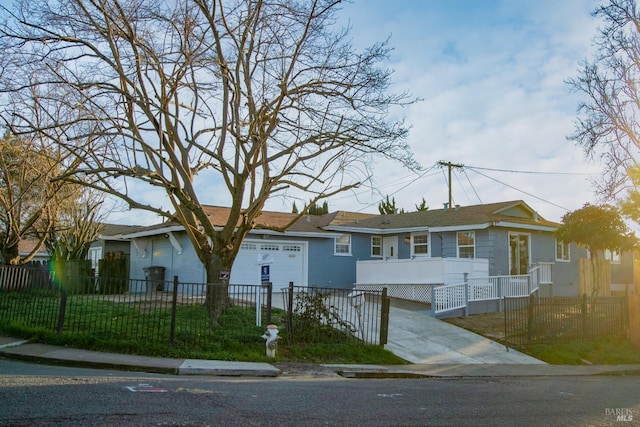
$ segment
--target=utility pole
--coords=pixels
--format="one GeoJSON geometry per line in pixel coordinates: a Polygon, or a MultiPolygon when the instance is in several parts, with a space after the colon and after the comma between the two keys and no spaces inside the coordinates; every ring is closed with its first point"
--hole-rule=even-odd
{"type": "Polygon", "coordinates": [[[462,164],[457,164],[450,162],[439,161],[438,164],[441,166],[447,166],[448,168],[448,207],[451,208],[452,206],[452,168],[457,168],[461,169],[465,166],[462,164]]]}

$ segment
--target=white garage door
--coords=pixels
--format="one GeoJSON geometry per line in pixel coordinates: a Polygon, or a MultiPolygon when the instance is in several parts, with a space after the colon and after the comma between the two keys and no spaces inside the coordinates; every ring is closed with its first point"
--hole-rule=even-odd
{"type": "Polygon", "coordinates": [[[293,282],[297,286],[307,286],[306,264],[307,252],[307,242],[289,242],[269,240],[244,240],[231,271],[230,284],[257,284],[261,278],[259,260],[266,255],[266,260],[271,261],[269,264],[270,280],[273,284],[274,289],[279,289],[288,286],[289,282],[293,282]]]}

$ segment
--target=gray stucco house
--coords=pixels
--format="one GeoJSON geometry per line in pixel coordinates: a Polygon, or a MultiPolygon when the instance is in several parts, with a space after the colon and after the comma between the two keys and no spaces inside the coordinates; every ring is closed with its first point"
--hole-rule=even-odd
{"type": "MultiPolygon", "coordinates": [[[[290,281],[297,285],[352,289],[370,267],[404,259],[404,267],[394,270],[393,277],[396,283],[415,281],[408,273],[409,260],[416,263],[428,259],[436,264],[454,260],[482,260],[480,271],[491,276],[527,274],[532,267],[542,265],[545,272],[541,285],[542,295],[571,296],[580,294],[578,259],[587,257],[587,251],[574,245],[564,245],[555,240],[553,232],[560,224],[545,220],[522,200],[440,209],[390,215],[375,215],[341,211],[319,216],[304,216],[283,233],[266,228],[255,228],[246,238],[231,271],[230,284],[251,284],[260,282],[259,257],[268,256],[270,260],[270,279],[276,289],[286,287],[290,281]]],[[[130,279],[145,279],[145,267],[164,266],[166,280],[178,275],[180,282],[202,283],[205,279],[205,273],[182,227],[173,222],[135,229],[105,237],[111,242],[122,241],[130,245],[130,279]]],[[[633,285],[633,255],[629,253],[611,253],[612,290],[624,290],[625,285],[633,285]]],[[[270,227],[284,226],[294,218],[294,213],[264,212],[258,222],[270,227]]],[[[225,224],[229,208],[207,206],[207,212],[215,224],[225,224]]],[[[420,283],[442,283],[442,279],[423,274],[420,283]]]]}

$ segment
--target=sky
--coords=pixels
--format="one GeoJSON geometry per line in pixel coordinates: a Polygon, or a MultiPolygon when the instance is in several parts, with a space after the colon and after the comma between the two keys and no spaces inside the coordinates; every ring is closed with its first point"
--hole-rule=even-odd
{"type": "MultiPolygon", "coordinates": [[[[356,0],[343,8],[343,15],[351,24],[354,44],[363,46],[389,37],[393,49],[388,66],[395,70],[392,91],[407,90],[423,100],[400,111],[411,129],[408,141],[417,159],[424,169],[420,174],[413,174],[399,166],[380,163],[374,168],[378,191],[395,199],[397,207],[410,211],[424,198],[431,209],[441,208],[448,201],[447,168],[434,167],[440,160],[466,166],[452,169],[452,195],[454,204],[467,205],[522,199],[546,219],[559,222],[566,212],[597,201],[592,189],[592,181],[600,175],[600,165],[587,159],[582,149],[566,138],[573,132],[578,105],[583,95],[571,91],[565,80],[577,76],[580,62],[594,54],[593,41],[599,22],[590,15],[598,3],[588,0],[539,1],[407,0],[356,0]]],[[[346,194],[330,200],[330,208],[376,212],[380,196],[364,189],[355,197],[346,194]]]]}
{"type": "MultiPolygon", "coordinates": [[[[486,0],[356,0],[344,5],[340,18],[351,25],[354,45],[361,48],[388,38],[392,50],[387,66],[394,70],[391,90],[398,93],[407,90],[422,101],[393,112],[394,117],[403,119],[411,128],[408,140],[416,159],[424,168],[419,172],[412,172],[395,163],[379,160],[373,165],[376,192],[366,188],[329,198],[329,209],[377,213],[378,202],[387,194],[394,199],[397,207],[411,212],[423,197],[430,209],[439,209],[448,201],[447,168],[435,166],[441,161],[465,165],[452,170],[452,202],[461,206],[522,199],[546,219],[559,222],[565,213],[597,201],[591,182],[600,175],[600,165],[586,160],[582,149],[566,138],[573,130],[581,94],[572,93],[565,80],[577,76],[580,62],[594,54],[593,41],[599,22],[590,15],[598,3],[589,0],[490,1],[486,0]]],[[[145,224],[159,219],[124,212],[112,215],[113,222],[145,224]]],[[[276,198],[265,205],[267,210],[290,210],[288,202],[276,198]]]]}

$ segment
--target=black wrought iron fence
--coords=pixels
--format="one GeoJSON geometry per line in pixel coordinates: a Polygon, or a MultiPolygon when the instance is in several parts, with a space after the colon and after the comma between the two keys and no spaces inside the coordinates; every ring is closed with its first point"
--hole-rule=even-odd
{"type": "Polygon", "coordinates": [[[545,343],[572,340],[583,340],[606,336],[627,336],[629,323],[626,297],[590,297],[586,295],[579,297],[562,297],[542,298],[535,295],[522,298],[505,298],[505,338],[507,342],[518,345],[524,345],[532,343],[545,343]]]}
{"type": "Polygon", "coordinates": [[[388,330],[389,300],[386,294],[386,289],[379,291],[364,291],[349,289],[341,289],[310,287],[300,287],[291,285],[287,288],[282,289],[283,304],[286,313],[285,318],[287,338],[289,343],[314,342],[338,343],[343,342],[358,342],[381,345],[386,344],[388,330]]]}
{"type": "Polygon", "coordinates": [[[205,350],[208,346],[224,344],[229,338],[237,341],[262,343],[263,324],[270,322],[271,311],[266,305],[269,300],[270,286],[238,285],[228,285],[228,292],[214,292],[214,287],[223,285],[184,283],[177,280],[162,283],[161,287],[151,286],[146,280],[127,280],[126,291],[122,291],[122,279],[109,280],[92,277],[64,278],[59,284],[49,276],[42,275],[39,284],[34,281],[28,286],[8,286],[0,289],[0,322],[6,325],[12,324],[77,336],[116,338],[122,342],[131,341],[182,345],[205,350]],[[223,312],[216,320],[210,317],[209,306],[224,306],[223,312]]]}
{"type": "Polygon", "coordinates": [[[281,296],[274,294],[270,284],[256,285],[229,284],[225,290],[216,289],[219,285],[180,282],[177,277],[172,281],[114,279],[90,276],[74,277],[57,277],[43,269],[33,269],[0,267],[0,324],[8,325],[12,324],[81,337],[116,338],[123,343],[129,341],[181,345],[204,350],[211,346],[220,346],[230,339],[248,343],[263,343],[261,336],[268,324],[275,323],[290,342],[362,342],[372,344],[385,344],[388,327],[388,300],[384,291],[361,291],[298,287],[291,286],[283,291],[281,296]],[[211,315],[211,307],[223,307],[222,314],[214,319],[211,315]]]}

